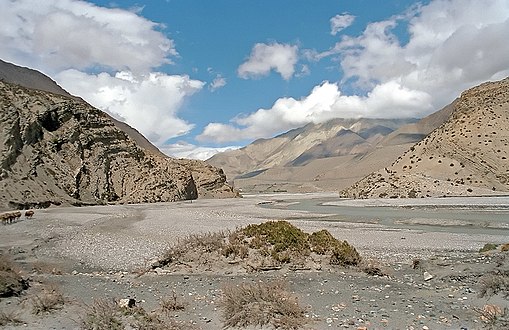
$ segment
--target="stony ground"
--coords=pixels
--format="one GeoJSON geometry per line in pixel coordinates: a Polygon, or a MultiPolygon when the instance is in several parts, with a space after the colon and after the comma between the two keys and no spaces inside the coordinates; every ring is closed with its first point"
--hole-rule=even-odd
{"type": "MultiPolygon", "coordinates": [[[[280,196],[256,196],[234,200],[204,200],[166,204],[132,205],[36,210],[35,218],[0,227],[0,250],[18,263],[24,275],[31,279],[31,288],[18,297],[0,299],[0,311],[16,316],[24,326],[33,329],[79,329],[85,310],[97,299],[135,298],[137,305],[148,311],[158,310],[160,301],[174,296],[185,307],[170,314],[183,328],[220,329],[223,325],[222,310],[219,306],[225,285],[283,280],[305,308],[308,322],[303,328],[312,329],[342,328],[347,329],[480,329],[489,327],[481,316],[485,304],[508,308],[509,303],[502,293],[481,297],[480,277],[491,272],[508,273],[509,257],[498,251],[479,253],[478,249],[486,243],[507,243],[509,238],[503,235],[455,234],[392,229],[378,225],[339,223],[330,223],[323,215],[291,210],[262,208],[258,204],[262,202],[278,200],[280,196]],[[382,273],[370,275],[357,268],[342,268],[323,265],[321,270],[293,271],[288,270],[251,273],[237,269],[188,270],[175,273],[149,271],[144,273],[152,259],[159,256],[180,237],[197,232],[213,232],[276,219],[284,219],[309,232],[326,228],[338,239],[346,239],[357,248],[368,264],[376,266],[382,273]],[[62,309],[36,315],[32,314],[34,298],[49,287],[60,291],[66,300],[62,309]]],[[[9,324],[3,327],[16,329],[19,325],[9,324]]],[[[314,196],[306,195],[292,198],[309,198],[314,196]]]]}

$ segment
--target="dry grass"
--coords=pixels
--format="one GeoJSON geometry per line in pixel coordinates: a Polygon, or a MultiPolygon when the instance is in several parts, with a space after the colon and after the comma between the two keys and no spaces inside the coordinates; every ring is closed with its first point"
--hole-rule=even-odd
{"type": "Polygon", "coordinates": [[[161,300],[160,303],[160,307],[163,312],[167,313],[184,310],[186,305],[185,303],[179,300],[175,291],[172,291],[172,296],[161,300]]]}
{"type": "Polygon", "coordinates": [[[114,301],[110,300],[102,299],[96,299],[90,306],[86,306],[86,311],[85,315],[81,319],[81,328],[87,330],[120,330],[125,329],[120,318],[120,313],[119,309],[117,305],[114,301]]]}
{"type": "Polygon", "coordinates": [[[495,274],[487,274],[483,276],[479,279],[479,297],[489,296],[488,297],[501,293],[505,298],[509,297],[509,274],[503,273],[497,273],[495,274]]]}
{"type": "Polygon", "coordinates": [[[32,313],[36,315],[53,312],[64,307],[65,301],[63,294],[54,286],[51,286],[43,288],[42,292],[36,295],[31,299],[32,309],[32,313]]]}
{"type": "Polygon", "coordinates": [[[509,316],[506,309],[496,305],[484,305],[483,308],[474,308],[474,311],[478,314],[480,319],[485,324],[485,328],[492,329],[505,329],[509,328],[509,316]]]}
{"type": "Polygon", "coordinates": [[[305,311],[298,303],[297,298],[293,297],[286,289],[286,284],[282,282],[275,282],[271,283],[245,283],[237,285],[226,285],[223,289],[223,298],[220,305],[223,310],[224,328],[238,327],[259,326],[261,327],[268,326],[279,329],[299,329],[308,322],[304,315],[305,311]]]}
{"type": "Polygon", "coordinates": [[[23,323],[19,318],[18,314],[13,311],[8,312],[4,311],[0,311],[0,326],[5,326],[10,324],[15,325],[17,325],[23,323]]]}

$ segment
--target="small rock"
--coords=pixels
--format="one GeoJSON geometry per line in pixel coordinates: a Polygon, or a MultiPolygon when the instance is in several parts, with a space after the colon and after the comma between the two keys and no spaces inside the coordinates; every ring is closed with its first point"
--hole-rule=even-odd
{"type": "Polygon", "coordinates": [[[426,271],[423,275],[424,275],[424,281],[428,281],[434,278],[434,276],[430,274],[430,273],[426,271]]]}
{"type": "Polygon", "coordinates": [[[79,273],[77,272],[79,271],[73,270],[71,274],[73,275],[77,275],[79,273]]]}
{"type": "Polygon", "coordinates": [[[135,306],[136,304],[136,303],[135,299],[131,298],[123,298],[125,299],[120,299],[118,302],[118,306],[122,308],[131,308],[135,306]]]}

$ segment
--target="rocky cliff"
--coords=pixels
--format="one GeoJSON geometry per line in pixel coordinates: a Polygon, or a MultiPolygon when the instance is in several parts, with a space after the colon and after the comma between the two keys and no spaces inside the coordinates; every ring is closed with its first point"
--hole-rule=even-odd
{"type": "Polygon", "coordinates": [[[226,179],[222,171],[199,161],[175,160],[141,147],[123,131],[118,128],[108,115],[79,99],[23,87],[0,80],[0,208],[13,208],[45,206],[53,204],[71,204],[76,205],[89,204],[154,202],[193,199],[199,196],[216,197],[235,197],[233,189],[225,183],[226,179]]]}
{"type": "Polygon", "coordinates": [[[391,166],[376,172],[366,177],[341,193],[342,197],[368,198],[389,197],[394,198],[405,197],[454,196],[505,194],[509,191],[509,116],[509,77],[501,81],[486,83],[466,91],[451,105],[452,109],[449,119],[395,161],[391,166]]]}

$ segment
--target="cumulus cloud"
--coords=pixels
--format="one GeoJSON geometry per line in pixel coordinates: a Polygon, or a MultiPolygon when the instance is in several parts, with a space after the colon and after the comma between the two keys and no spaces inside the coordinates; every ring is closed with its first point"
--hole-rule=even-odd
{"type": "Polygon", "coordinates": [[[210,85],[210,89],[211,91],[215,91],[220,88],[224,87],[226,84],[227,83],[225,78],[220,75],[216,75],[216,77],[212,82],[210,85]]]}
{"type": "Polygon", "coordinates": [[[313,122],[318,123],[335,118],[358,118],[362,117],[393,118],[411,117],[427,113],[432,109],[431,98],[427,93],[411,90],[402,86],[396,81],[390,81],[376,87],[365,96],[349,96],[341,93],[338,84],[327,82],[315,87],[309,95],[298,100],[291,98],[279,98],[270,109],[261,109],[247,116],[233,119],[231,124],[209,123],[198,137],[199,141],[213,141],[222,143],[264,137],[270,137],[278,133],[313,122]]]}
{"type": "Polygon", "coordinates": [[[203,82],[191,79],[187,76],[169,75],[154,72],[144,75],[135,75],[130,72],[119,72],[114,75],[103,73],[93,75],[71,69],[62,72],[56,76],[58,82],[73,94],[82,96],[86,100],[120,120],[124,121],[137,129],[152,142],[162,147],[167,139],[179,136],[187,133],[192,129],[193,125],[179,118],[176,113],[186,98],[197,92],[204,86],[203,82]]]}
{"type": "Polygon", "coordinates": [[[168,57],[177,55],[173,42],[158,30],[163,26],[139,16],[136,12],[100,7],[84,1],[74,0],[7,0],[0,2],[0,20],[2,24],[0,35],[0,57],[5,60],[33,67],[54,73],[71,68],[82,70],[99,67],[115,70],[129,70],[135,72],[145,72],[169,61],[168,57]]]}
{"type": "Polygon", "coordinates": [[[258,43],[253,48],[249,57],[245,62],[241,64],[237,70],[239,77],[246,79],[256,77],[267,76],[272,69],[279,73],[285,80],[289,80],[293,75],[295,71],[295,66],[298,60],[298,47],[294,45],[275,43],[268,44],[258,43]]]}
{"type": "Polygon", "coordinates": [[[323,52],[309,50],[304,54],[307,58],[319,61],[326,57],[332,57],[340,63],[343,79],[338,83],[325,82],[313,89],[309,95],[299,99],[281,98],[269,109],[260,109],[243,117],[232,119],[229,124],[212,123],[207,126],[199,137],[203,140],[210,140],[223,142],[272,136],[283,131],[313,122],[321,122],[336,117],[420,117],[439,109],[457,97],[461,91],[485,81],[505,78],[509,73],[509,44],[505,42],[509,28],[509,3],[505,0],[433,0],[429,4],[416,6],[401,14],[382,21],[369,23],[359,36],[343,36],[339,42],[328,50],[323,52]],[[354,84],[355,89],[363,90],[362,96],[342,94],[341,87],[354,84]],[[405,43],[397,37],[396,29],[407,29],[409,39],[405,43]]]}
{"type": "Polygon", "coordinates": [[[330,20],[331,31],[331,35],[335,35],[341,31],[342,30],[352,25],[356,17],[347,13],[342,13],[344,14],[333,16],[330,20]]]}
{"type": "Polygon", "coordinates": [[[198,146],[183,141],[179,141],[179,142],[172,144],[167,145],[159,149],[166,154],[178,158],[189,158],[193,159],[206,160],[210,158],[217,153],[241,148],[239,146],[217,147],[219,148],[198,146]]]}

